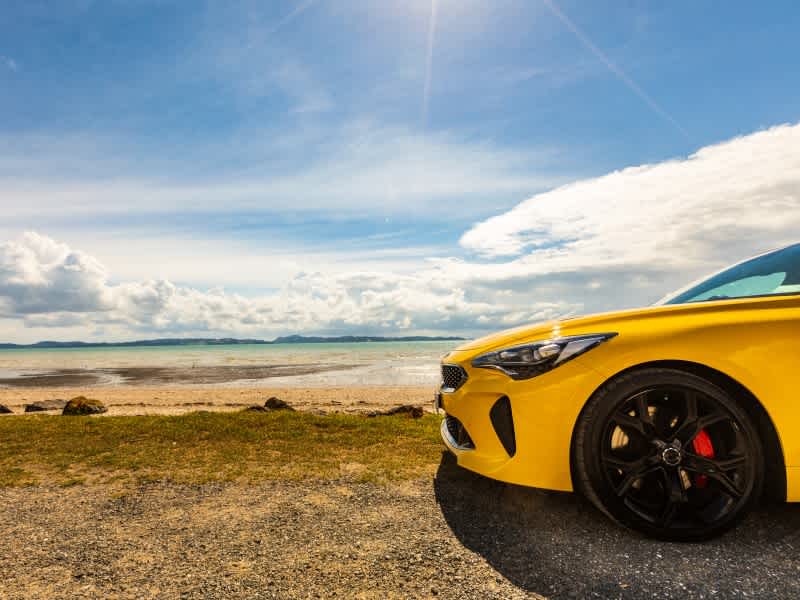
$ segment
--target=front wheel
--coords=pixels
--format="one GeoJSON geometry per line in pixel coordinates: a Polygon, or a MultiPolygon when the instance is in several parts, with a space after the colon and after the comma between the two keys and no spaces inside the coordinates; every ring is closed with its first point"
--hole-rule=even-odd
{"type": "Polygon", "coordinates": [[[764,479],[763,451],[756,428],[748,415],[727,392],[700,377],[672,369],[642,369],[619,377],[603,387],[588,403],[577,423],[573,453],[574,474],[577,486],[598,508],[622,524],[656,538],[677,541],[695,541],[711,538],[730,528],[742,518],[760,498],[764,479]]]}

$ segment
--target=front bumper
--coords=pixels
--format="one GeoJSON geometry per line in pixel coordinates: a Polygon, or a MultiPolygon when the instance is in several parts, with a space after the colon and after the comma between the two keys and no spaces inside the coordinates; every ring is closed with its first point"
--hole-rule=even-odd
{"type": "Polygon", "coordinates": [[[574,425],[585,402],[602,382],[603,377],[577,360],[565,364],[559,368],[528,380],[516,381],[495,370],[471,367],[472,352],[456,352],[447,357],[447,363],[461,366],[468,376],[457,390],[443,389],[438,397],[438,402],[446,416],[441,432],[443,441],[463,467],[492,478],[517,484],[564,491],[572,490],[570,471],[570,447],[574,425]],[[473,445],[464,445],[447,425],[448,418],[458,420],[473,445]]]}

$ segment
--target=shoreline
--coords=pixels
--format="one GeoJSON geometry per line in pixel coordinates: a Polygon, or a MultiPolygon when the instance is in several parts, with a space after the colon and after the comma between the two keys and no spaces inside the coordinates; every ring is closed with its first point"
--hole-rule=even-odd
{"type": "Polygon", "coordinates": [[[76,396],[83,395],[98,399],[108,408],[107,416],[122,415],[171,415],[203,410],[217,412],[237,411],[258,404],[263,405],[268,398],[275,396],[285,401],[296,410],[318,414],[344,413],[349,414],[361,414],[405,404],[420,406],[427,411],[432,411],[432,401],[436,386],[404,385],[286,386],[233,387],[160,385],[154,386],[104,386],[22,387],[0,389],[0,403],[11,409],[15,415],[28,414],[57,414],[61,411],[23,413],[25,404],[52,399],[69,399],[76,396]]]}

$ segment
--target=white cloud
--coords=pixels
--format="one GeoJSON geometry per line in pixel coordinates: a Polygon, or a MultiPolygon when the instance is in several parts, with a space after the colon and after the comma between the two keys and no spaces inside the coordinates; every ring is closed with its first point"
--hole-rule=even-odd
{"type": "Polygon", "coordinates": [[[360,271],[335,274],[300,273],[291,278],[279,293],[264,298],[248,298],[219,289],[202,290],[176,285],[164,279],[110,284],[104,266],[91,257],[37,233],[26,233],[16,240],[0,245],[0,296],[4,319],[22,319],[27,328],[68,330],[71,326],[83,338],[92,327],[101,327],[105,335],[115,334],[122,338],[150,335],[229,335],[268,336],[293,332],[328,333],[381,332],[390,334],[424,331],[457,331],[481,329],[492,323],[511,324],[554,316],[563,307],[534,302],[523,310],[503,302],[488,301],[475,297],[451,280],[437,267],[429,267],[413,275],[360,271]]]}
{"type": "MultiPolygon", "coordinates": [[[[658,297],[670,283],[690,280],[699,274],[757,252],[798,240],[800,228],[800,124],[780,126],[701,149],[691,157],[625,169],[597,178],[577,182],[535,196],[504,213],[477,224],[463,235],[460,245],[482,257],[503,260],[499,265],[463,265],[479,280],[492,280],[498,285],[513,280],[556,282],[563,279],[583,284],[591,280],[611,282],[618,305],[632,305],[658,297]]],[[[586,300],[586,307],[594,307],[598,303],[586,300]]]]}
{"type": "Polygon", "coordinates": [[[101,264],[92,257],[35,233],[26,233],[16,242],[6,242],[0,246],[0,309],[7,315],[26,315],[61,311],[81,313],[108,310],[112,305],[111,293],[106,284],[106,273],[101,264]]]}

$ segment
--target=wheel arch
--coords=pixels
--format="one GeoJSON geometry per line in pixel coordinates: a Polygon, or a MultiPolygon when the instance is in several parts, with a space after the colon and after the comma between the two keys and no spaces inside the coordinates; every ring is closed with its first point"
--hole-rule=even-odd
{"type": "Polygon", "coordinates": [[[748,388],[726,373],[700,363],[677,360],[662,360],[642,363],[626,368],[603,381],[586,400],[573,428],[570,449],[570,466],[573,482],[575,481],[574,448],[577,425],[586,407],[595,395],[610,382],[621,376],[647,368],[669,368],[702,377],[726,391],[745,409],[757,427],[759,435],[764,444],[765,462],[765,482],[764,497],[769,500],[782,502],[786,500],[787,483],[786,478],[786,470],[783,451],[779,436],[772,420],[761,402],[748,388]]]}

